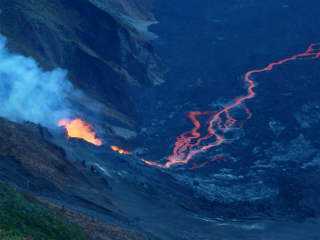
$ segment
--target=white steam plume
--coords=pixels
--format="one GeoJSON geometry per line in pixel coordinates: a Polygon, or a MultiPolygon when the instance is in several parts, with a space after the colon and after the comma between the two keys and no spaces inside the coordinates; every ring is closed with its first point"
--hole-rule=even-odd
{"type": "Polygon", "coordinates": [[[66,98],[70,94],[75,91],[66,76],[67,72],[61,69],[56,69],[52,71],[45,71],[39,67],[35,60],[24,56],[12,53],[6,49],[6,38],[0,35],[0,116],[7,118],[13,121],[28,121],[41,124],[48,127],[54,126],[59,118],[68,117],[70,112],[66,98]]]}

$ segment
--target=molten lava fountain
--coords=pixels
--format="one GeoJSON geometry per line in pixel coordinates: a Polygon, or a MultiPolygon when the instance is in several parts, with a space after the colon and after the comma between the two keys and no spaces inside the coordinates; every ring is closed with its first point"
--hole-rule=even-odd
{"type": "Polygon", "coordinates": [[[63,119],[58,122],[59,127],[64,127],[69,138],[74,138],[81,139],[97,146],[101,146],[102,144],[102,140],[98,138],[97,137],[95,132],[90,124],[81,119],[77,118],[72,120],[68,119],[63,119]]]}

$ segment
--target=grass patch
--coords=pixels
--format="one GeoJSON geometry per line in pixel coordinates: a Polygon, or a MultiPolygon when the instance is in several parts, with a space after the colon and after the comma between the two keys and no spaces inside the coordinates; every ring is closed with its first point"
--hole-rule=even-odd
{"type": "Polygon", "coordinates": [[[82,240],[86,239],[85,235],[81,229],[76,225],[70,223],[56,213],[45,208],[35,201],[28,200],[24,196],[13,189],[0,182],[0,239],[3,240],[74,240],[82,240]]]}

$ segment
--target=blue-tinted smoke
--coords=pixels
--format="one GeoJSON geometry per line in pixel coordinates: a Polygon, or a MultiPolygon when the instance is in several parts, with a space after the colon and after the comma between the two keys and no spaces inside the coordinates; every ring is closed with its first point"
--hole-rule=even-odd
{"type": "Polygon", "coordinates": [[[56,69],[52,71],[43,71],[33,59],[9,52],[6,48],[6,39],[0,35],[0,116],[7,118],[13,121],[28,121],[41,124],[49,127],[54,126],[59,118],[68,117],[70,113],[68,106],[67,96],[75,91],[66,76],[67,72],[61,69],[56,69]]]}

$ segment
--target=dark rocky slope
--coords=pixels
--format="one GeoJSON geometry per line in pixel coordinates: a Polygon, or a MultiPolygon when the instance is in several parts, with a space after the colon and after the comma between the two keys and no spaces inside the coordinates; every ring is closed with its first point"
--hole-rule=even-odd
{"type": "Polygon", "coordinates": [[[55,240],[66,239],[85,240],[85,235],[79,227],[70,223],[60,215],[53,211],[50,211],[43,206],[35,199],[29,195],[18,194],[16,191],[1,183],[0,184],[0,239],[7,240],[16,239],[14,240],[34,239],[32,240],[50,239],[55,240]]]}
{"type": "MultiPolygon", "coordinates": [[[[22,124],[13,123],[0,118],[0,180],[14,186],[19,190],[30,194],[43,204],[51,208],[83,227],[84,231],[88,234],[89,238],[94,240],[101,239],[154,239],[151,235],[146,234],[133,223],[129,216],[120,208],[112,189],[115,185],[110,175],[108,176],[99,173],[98,165],[82,162],[71,162],[72,158],[66,156],[66,152],[61,148],[51,143],[53,136],[40,126],[28,123],[22,124]]],[[[85,144],[80,142],[75,142],[87,152],[94,150],[85,144]]],[[[88,156],[84,156],[80,159],[88,159],[88,156]]]]}
{"type": "MultiPolygon", "coordinates": [[[[7,37],[9,48],[26,56],[31,56],[39,62],[42,67],[49,69],[60,67],[69,71],[69,76],[73,84],[93,98],[104,104],[112,110],[123,113],[122,118],[128,117],[132,119],[134,115],[134,106],[130,96],[130,88],[134,86],[149,86],[157,83],[161,79],[157,67],[157,59],[149,43],[139,37],[133,28],[128,27],[125,21],[112,15],[86,0],[70,1],[66,0],[42,1],[0,0],[0,7],[1,11],[0,18],[0,33],[7,37]]],[[[116,3],[110,3],[110,9],[116,3]]]]}
{"type": "Polygon", "coordinates": [[[100,8],[110,13],[111,14],[118,16],[126,16],[131,18],[135,20],[146,21],[154,21],[155,19],[152,9],[153,9],[153,0],[90,0],[90,2],[91,2],[100,8]]]}

